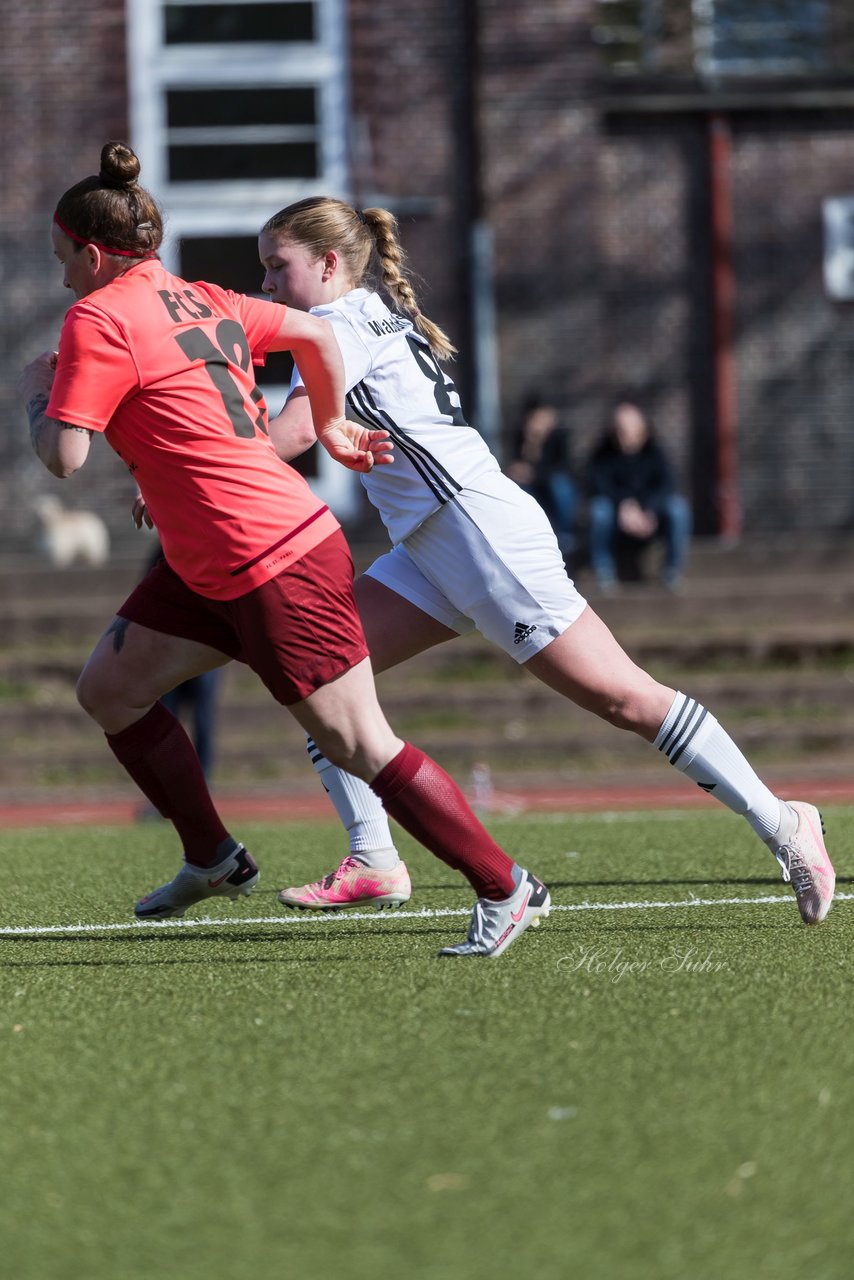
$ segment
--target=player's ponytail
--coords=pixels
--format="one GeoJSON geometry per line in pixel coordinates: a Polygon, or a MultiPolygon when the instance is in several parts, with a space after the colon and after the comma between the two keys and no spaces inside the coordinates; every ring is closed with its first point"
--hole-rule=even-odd
{"type": "Polygon", "coordinates": [[[442,329],[423,315],[419,307],[412,281],[406,273],[406,256],[398,237],[398,223],[393,214],[382,208],[371,208],[363,211],[362,216],[373,237],[375,249],[382,276],[383,285],[399,310],[411,318],[416,329],[424,336],[437,359],[450,361],[456,353],[456,349],[442,329]]]}

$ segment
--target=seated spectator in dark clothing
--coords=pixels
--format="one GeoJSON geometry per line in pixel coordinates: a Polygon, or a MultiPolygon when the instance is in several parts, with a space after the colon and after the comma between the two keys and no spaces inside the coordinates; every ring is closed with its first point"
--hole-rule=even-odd
{"type": "Polygon", "coordinates": [[[537,500],[544,509],[554,529],[561,552],[567,557],[571,555],[576,545],[577,532],[578,488],[574,479],[570,453],[570,438],[568,429],[561,423],[557,408],[547,401],[532,399],[526,406],[522,424],[514,442],[513,455],[505,470],[507,475],[537,500]]]}
{"type": "Polygon", "coordinates": [[[677,491],[673,471],[642,410],[631,401],[625,400],[616,405],[605,433],[591,455],[588,471],[590,558],[600,589],[604,592],[613,592],[617,582],[616,546],[621,538],[638,546],[660,537],[666,545],[661,579],[671,589],[678,589],[690,541],[692,520],[689,504],[677,491]]]}

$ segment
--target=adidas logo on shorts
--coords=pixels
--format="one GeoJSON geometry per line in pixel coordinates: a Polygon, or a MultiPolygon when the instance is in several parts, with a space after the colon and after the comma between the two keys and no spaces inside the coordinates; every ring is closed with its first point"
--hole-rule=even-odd
{"type": "Polygon", "coordinates": [[[528,638],[537,629],[536,624],[526,625],[516,621],[515,627],[514,644],[518,645],[528,638]]]}

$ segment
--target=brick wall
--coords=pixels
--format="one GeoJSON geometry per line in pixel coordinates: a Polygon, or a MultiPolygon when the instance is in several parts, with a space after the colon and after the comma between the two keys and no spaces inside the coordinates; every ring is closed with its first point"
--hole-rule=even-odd
{"type": "Polygon", "coordinates": [[[828,299],[823,289],[821,203],[823,197],[854,193],[854,113],[827,113],[804,118],[796,115],[745,116],[734,123],[733,165],[738,327],[738,387],[742,496],[751,529],[854,528],[854,308],[828,299]]]}
{"type": "MultiPolygon", "coordinates": [[[[708,116],[697,109],[646,114],[602,108],[603,83],[598,55],[590,39],[591,5],[584,0],[521,6],[482,2],[484,165],[488,216],[496,232],[503,403],[508,427],[528,392],[542,390],[558,398],[574,431],[578,459],[584,458],[614,392],[628,387],[641,389],[696,509],[699,530],[716,531],[717,500],[709,218],[708,116]]],[[[733,249],[736,283],[735,341],[741,501],[746,531],[851,528],[853,523],[854,379],[850,373],[854,307],[830,303],[823,291],[821,201],[826,196],[854,191],[853,112],[790,109],[731,113],[733,249]]]]}
{"type": "MultiPolygon", "coordinates": [[[[421,304],[464,348],[456,370],[469,405],[471,397],[466,221],[479,203],[494,234],[500,383],[505,439],[530,392],[555,396],[573,430],[578,459],[585,456],[615,390],[642,388],[707,533],[715,529],[714,420],[708,243],[709,197],[705,117],[699,110],[651,114],[603,107],[600,57],[590,38],[593,0],[479,0],[478,170],[467,125],[466,3],[461,0],[351,0],[349,10],[354,192],[362,203],[378,198],[396,204],[413,267],[424,279],[421,304]]],[[[732,165],[740,478],[746,530],[852,528],[854,521],[849,481],[852,463],[854,309],[828,302],[821,281],[821,199],[854,191],[853,114],[792,110],[733,114],[732,165]]],[[[95,168],[102,141],[126,133],[124,14],[119,0],[79,0],[71,27],[60,5],[47,1],[4,13],[0,72],[4,130],[0,137],[0,266],[4,288],[0,453],[4,522],[0,552],[22,549],[32,534],[31,494],[56,485],[32,459],[11,385],[20,362],[54,340],[65,305],[46,235],[55,198],[70,181],[95,168]]],[[[104,508],[119,538],[132,545],[125,474],[104,447],[64,494],[75,504],[104,508]]]]}
{"type": "Polygon", "coordinates": [[[399,211],[402,238],[414,270],[421,309],[450,333],[454,342],[461,343],[462,273],[464,269],[459,223],[458,139],[454,131],[461,102],[463,7],[455,0],[426,0],[416,5],[402,5],[395,0],[350,0],[350,96],[357,135],[368,139],[368,148],[354,151],[352,175],[354,198],[363,203],[372,200],[386,201],[399,211]]]}
{"type": "Polygon", "coordinates": [[[4,5],[0,43],[0,76],[3,128],[0,132],[0,269],[4,298],[0,328],[0,492],[3,514],[0,554],[31,550],[37,529],[31,503],[37,492],[54,491],[70,506],[104,509],[117,532],[130,525],[127,475],[103,441],[95,441],[89,463],[70,486],[50,477],[31,453],[26,423],[13,386],[20,366],[56,342],[64,314],[73,297],[61,288],[61,269],[51,251],[49,228],[57,199],[71,183],[96,170],[103,141],[127,136],[124,7],[113,0],[77,0],[72,12],[57,0],[43,0],[37,5],[4,5]]]}
{"type": "MultiPolygon", "coordinates": [[[[590,38],[591,4],[586,0],[542,0],[526,7],[497,0],[479,3],[479,127],[482,210],[493,231],[504,445],[512,438],[524,402],[532,393],[555,397],[572,429],[580,468],[616,388],[642,388],[688,489],[693,459],[690,384],[694,355],[687,339],[690,304],[685,283],[690,235],[685,224],[685,138],[615,132],[594,108],[592,98],[601,64],[590,38]]],[[[351,98],[370,131],[377,187],[390,199],[428,193],[435,200],[430,215],[413,223],[403,220],[403,231],[415,266],[428,278],[427,304],[459,344],[467,345],[465,207],[459,191],[470,178],[464,139],[447,131],[459,126],[457,77],[464,72],[465,6],[445,0],[427,0],[418,7],[353,0],[351,98]]],[[[456,370],[468,407],[472,397],[465,348],[456,370]]]]}

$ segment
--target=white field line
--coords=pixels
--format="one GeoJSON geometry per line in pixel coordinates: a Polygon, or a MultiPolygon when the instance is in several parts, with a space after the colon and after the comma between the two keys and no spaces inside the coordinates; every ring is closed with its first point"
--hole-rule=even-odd
{"type": "MultiPolygon", "coordinates": [[[[0,937],[32,936],[161,930],[215,926],[280,925],[333,925],[355,921],[370,921],[376,923],[394,923],[453,917],[468,917],[471,910],[456,908],[422,908],[416,911],[393,910],[360,912],[348,911],[315,913],[301,912],[259,917],[237,916],[183,918],[162,920],[133,920],[100,924],[86,923],[33,926],[0,926],[0,937]]],[[[572,904],[552,904],[551,912],[577,912],[664,909],[668,910],[689,908],[766,905],[795,905],[793,896],[766,895],[755,897],[737,897],[714,899],[694,897],[678,901],[583,902],[572,904]]],[[[854,893],[836,893],[834,902],[854,900],[854,893]]]]}

